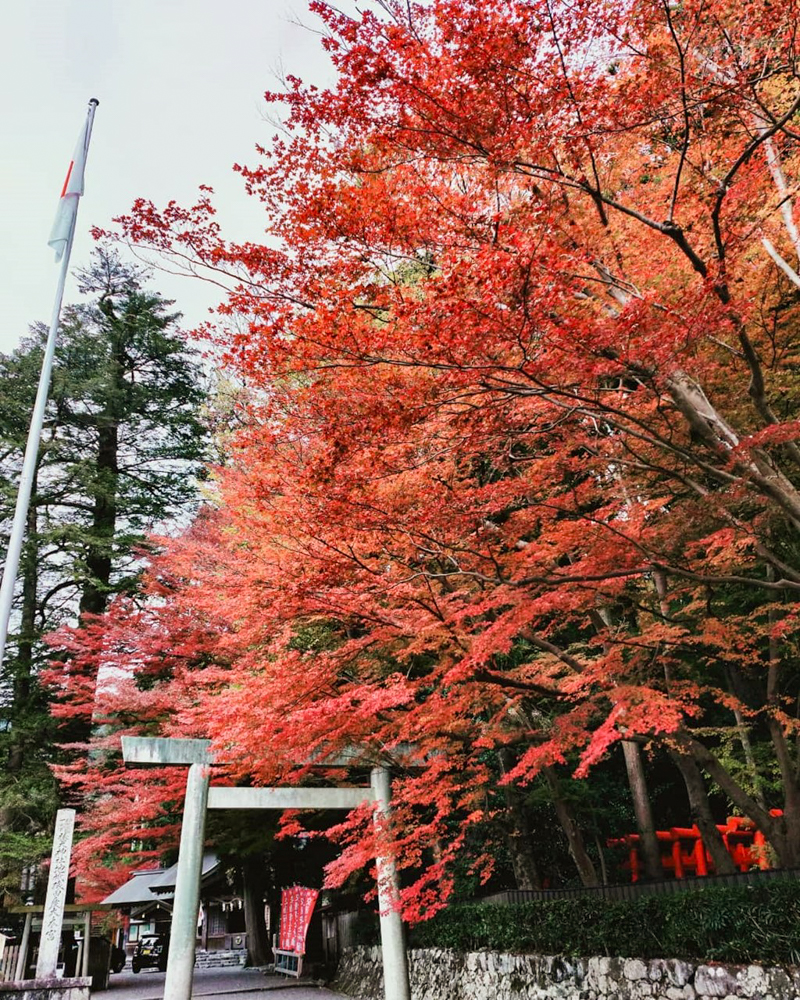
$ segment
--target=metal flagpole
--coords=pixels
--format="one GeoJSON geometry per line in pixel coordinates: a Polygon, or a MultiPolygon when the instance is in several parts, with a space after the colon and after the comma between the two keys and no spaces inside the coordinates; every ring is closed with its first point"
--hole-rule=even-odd
{"type": "MultiPolygon", "coordinates": [[[[35,476],[40,442],[51,377],[61,308],[72,248],[77,217],[77,207],[70,228],[68,241],[63,254],[46,346],[37,393],[29,430],[14,515],[0,589],[0,668],[4,658],[15,585],[25,530],[32,485],[35,476]]],[[[87,134],[87,147],[91,132],[96,108],[99,102],[93,98],[89,104],[87,134]]]]}

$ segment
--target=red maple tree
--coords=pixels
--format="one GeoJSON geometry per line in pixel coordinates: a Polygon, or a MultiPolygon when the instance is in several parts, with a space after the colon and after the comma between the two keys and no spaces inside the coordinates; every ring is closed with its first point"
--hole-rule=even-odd
{"type": "MultiPolygon", "coordinates": [[[[406,915],[428,913],[446,898],[449,869],[472,825],[485,821],[496,753],[511,762],[504,781],[520,783],[576,760],[582,776],[617,743],[664,746],[680,768],[695,816],[719,871],[730,865],[711,813],[701,769],[763,830],[781,864],[800,865],[794,619],[800,586],[796,319],[800,239],[792,214],[798,165],[797,14],[762,0],[552,4],[547,0],[384,2],[355,17],[315,1],[339,77],[335,89],[319,91],[290,78],[285,128],[256,167],[237,167],[265,211],[267,244],[230,244],[219,232],[209,191],[190,209],[139,201],[121,223],[122,238],[207,269],[231,285],[213,333],[223,359],[250,387],[247,427],[230,443],[229,465],[219,473],[219,505],[198,528],[168,546],[151,579],[170,578],[142,628],[138,612],[112,609],[106,635],[135,628],[132,659],[153,664],[191,635],[191,668],[163,683],[163,732],[210,735],[232,764],[230,776],[262,782],[303,778],[298,762],[355,744],[365,756],[397,763],[395,849],[407,873],[406,915]],[[747,762],[752,739],[770,746],[782,787],[782,816],[772,815],[754,772],[743,778],[719,752],[724,733],[737,733],[747,762]]],[[[343,878],[375,850],[364,816],[358,815],[338,831],[349,845],[331,877],[343,878]]],[[[586,881],[592,864],[570,843],[586,881]]]]}

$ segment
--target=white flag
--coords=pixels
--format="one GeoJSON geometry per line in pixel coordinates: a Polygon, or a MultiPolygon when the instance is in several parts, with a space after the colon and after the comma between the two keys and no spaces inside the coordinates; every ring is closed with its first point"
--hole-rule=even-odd
{"type": "Polygon", "coordinates": [[[69,165],[59,201],[57,211],[48,243],[56,252],[55,260],[60,262],[71,235],[77,213],[78,201],[84,192],[84,172],[90,136],[92,115],[91,110],[87,117],[78,140],[72,159],[69,165]]]}

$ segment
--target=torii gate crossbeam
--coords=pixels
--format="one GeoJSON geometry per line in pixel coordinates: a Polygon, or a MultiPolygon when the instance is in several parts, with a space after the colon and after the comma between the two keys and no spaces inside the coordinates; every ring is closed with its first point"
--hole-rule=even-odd
{"type": "MultiPolygon", "coordinates": [[[[382,823],[390,812],[391,784],[389,770],[384,767],[372,768],[370,788],[318,788],[286,787],[270,788],[210,787],[211,766],[215,763],[207,740],[122,737],[123,757],[126,763],[165,766],[189,765],[180,843],[164,1000],[191,1000],[206,814],[209,809],[352,809],[367,802],[375,803],[375,823],[382,823]]],[[[393,859],[379,856],[376,860],[385,1000],[410,1000],[409,974],[402,922],[396,907],[398,882],[393,859]]]]}

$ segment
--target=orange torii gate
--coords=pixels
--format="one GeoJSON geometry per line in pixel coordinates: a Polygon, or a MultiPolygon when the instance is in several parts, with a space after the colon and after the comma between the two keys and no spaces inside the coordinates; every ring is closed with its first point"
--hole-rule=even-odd
{"type": "MultiPolygon", "coordinates": [[[[673,827],[668,830],[655,831],[661,850],[661,866],[666,874],[671,874],[677,879],[695,876],[705,876],[714,870],[713,862],[703,842],[700,829],[696,825],[691,827],[673,827]]],[[[728,817],[726,824],[717,826],[726,848],[738,870],[744,872],[756,867],[764,870],[772,867],[767,852],[767,843],[763,834],[748,817],[728,817]]],[[[638,850],[639,834],[629,834],[624,837],[607,841],[609,846],[624,846],[628,848],[628,858],[624,866],[630,871],[632,883],[640,879],[641,864],[638,850]]],[[[771,813],[777,816],[783,813],[775,808],[771,813]]]]}

